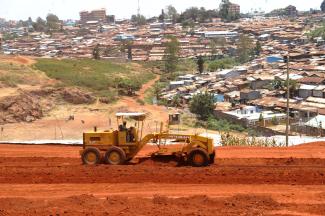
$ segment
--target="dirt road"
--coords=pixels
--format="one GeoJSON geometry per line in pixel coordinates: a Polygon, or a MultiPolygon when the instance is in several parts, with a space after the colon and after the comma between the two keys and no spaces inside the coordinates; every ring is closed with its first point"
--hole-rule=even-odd
{"type": "MultiPolygon", "coordinates": [[[[171,161],[135,160],[132,164],[123,166],[82,166],[78,154],[79,147],[63,146],[34,146],[0,145],[0,215],[132,215],[304,215],[325,215],[325,143],[315,143],[291,148],[218,148],[215,164],[206,168],[179,167],[176,162],[171,161]]],[[[148,147],[139,154],[142,156],[155,149],[148,147]]]]}

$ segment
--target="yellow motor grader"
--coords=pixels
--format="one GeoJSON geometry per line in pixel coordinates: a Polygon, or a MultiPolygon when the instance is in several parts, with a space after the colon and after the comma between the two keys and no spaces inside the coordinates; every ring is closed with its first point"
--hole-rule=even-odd
{"type": "Polygon", "coordinates": [[[215,152],[213,143],[213,139],[196,135],[190,135],[172,134],[163,131],[163,124],[161,124],[159,133],[146,134],[143,138],[143,128],[146,117],[145,113],[116,113],[118,129],[117,130],[99,131],[95,128],[93,132],[88,132],[83,134],[83,148],[80,153],[83,163],[87,165],[93,165],[102,163],[113,165],[121,165],[133,159],[142,148],[149,143],[156,144],[158,147],[158,151],[153,153],[152,156],[175,156],[192,166],[198,167],[207,166],[214,162],[215,152]],[[126,120],[135,121],[134,127],[127,128],[126,120]],[[177,143],[173,149],[167,148],[166,145],[168,142],[177,143]]]}

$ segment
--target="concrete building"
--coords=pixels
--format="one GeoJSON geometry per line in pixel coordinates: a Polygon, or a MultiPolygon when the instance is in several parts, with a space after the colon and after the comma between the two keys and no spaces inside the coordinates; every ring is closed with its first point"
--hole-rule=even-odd
{"type": "Polygon", "coordinates": [[[106,20],[106,9],[97,9],[99,10],[95,10],[91,11],[91,18],[94,20],[99,20],[97,21],[102,20],[104,20],[102,21],[106,20]]]}
{"type": "Polygon", "coordinates": [[[238,32],[228,31],[210,31],[206,32],[200,32],[197,34],[201,35],[206,38],[234,38],[239,36],[239,33],[238,32]]]}
{"type": "Polygon", "coordinates": [[[228,9],[228,13],[234,15],[239,15],[240,13],[240,5],[232,3],[231,2],[228,9]]]}
{"type": "Polygon", "coordinates": [[[106,22],[107,21],[106,14],[106,9],[102,8],[102,9],[95,10],[88,12],[90,11],[82,11],[78,14],[80,14],[80,21],[83,23],[85,23],[89,21],[102,21],[106,22]]]}
{"type": "Polygon", "coordinates": [[[280,122],[286,118],[286,114],[282,113],[275,113],[272,111],[265,110],[265,111],[258,108],[254,106],[247,106],[239,109],[234,110],[225,112],[223,112],[223,117],[224,117],[228,120],[236,123],[240,123],[245,126],[256,125],[261,124],[264,126],[275,120],[278,122],[280,122]],[[261,123],[261,116],[263,120],[261,123]]]}

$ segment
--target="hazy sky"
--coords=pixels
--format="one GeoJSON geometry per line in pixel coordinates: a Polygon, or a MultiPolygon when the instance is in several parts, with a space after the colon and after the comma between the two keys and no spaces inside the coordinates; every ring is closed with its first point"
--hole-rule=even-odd
{"type": "MultiPolygon", "coordinates": [[[[50,12],[58,15],[60,19],[79,19],[79,11],[84,10],[89,10],[103,7],[107,9],[108,14],[112,14],[117,16],[117,18],[130,18],[131,15],[137,13],[137,0],[0,0],[0,17],[3,18],[16,20],[21,19],[25,20],[30,16],[34,19],[39,16],[44,17],[50,12]]],[[[201,7],[202,6],[208,9],[213,9],[217,8],[222,0],[140,0],[141,13],[147,16],[153,16],[159,14],[161,10],[170,4],[174,5],[179,12],[183,11],[187,8],[193,6],[201,7]]],[[[247,12],[253,9],[260,9],[265,11],[269,11],[276,8],[284,7],[290,4],[295,5],[300,10],[308,10],[311,8],[319,8],[322,0],[232,0],[232,2],[237,3],[241,5],[242,11],[247,12]]]]}

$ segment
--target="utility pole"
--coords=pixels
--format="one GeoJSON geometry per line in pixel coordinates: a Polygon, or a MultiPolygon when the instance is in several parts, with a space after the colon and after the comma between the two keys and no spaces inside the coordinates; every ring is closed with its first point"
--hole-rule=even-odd
{"type": "Polygon", "coordinates": [[[137,14],[139,18],[140,15],[140,0],[138,0],[138,5],[137,14]]]}
{"type": "Polygon", "coordinates": [[[290,87],[289,80],[290,82],[289,71],[289,65],[290,57],[288,53],[287,58],[287,114],[286,118],[287,116],[286,123],[286,147],[290,146],[289,145],[289,131],[290,117],[289,119],[290,115],[290,106],[289,108],[290,100],[290,87]]]}

